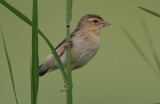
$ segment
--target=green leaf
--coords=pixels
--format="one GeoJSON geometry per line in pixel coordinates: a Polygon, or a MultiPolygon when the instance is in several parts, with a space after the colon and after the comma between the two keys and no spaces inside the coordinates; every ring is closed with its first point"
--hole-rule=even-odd
{"type": "Polygon", "coordinates": [[[64,83],[66,83],[67,79],[66,75],[65,70],[59,57],[55,49],[48,39],[47,39],[43,33],[39,30],[39,34],[41,34],[41,35],[48,45],[52,51],[52,53],[53,53],[56,60],[59,68],[60,68],[61,73],[63,77],[64,83]]]}
{"type": "Polygon", "coordinates": [[[126,36],[128,38],[135,48],[140,55],[148,65],[151,69],[154,69],[152,71],[156,74],[159,79],[160,79],[160,74],[158,70],[156,69],[147,56],[142,50],[135,40],[134,40],[130,34],[126,29],[122,28],[122,29],[126,36]]]}
{"type": "Polygon", "coordinates": [[[144,28],[146,37],[148,41],[148,43],[150,47],[153,57],[158,68],[160,71],[160,62],[157,54],[153,45],[153,43],[151,35],[145,22],[142,18],[141,21],[141,22],[144,28]]]}
{"type": "Polygon", "coordinates": [[[147,56],[142,50],[135,40],[134,40],[130,34],[127,30],[123,28],[123,31],[126,36],[130,41],[133,45],[137,51],[144,60],[151,68],[156,69],[151,62],[147,56]]]}
{"type": "Polygon", "coordinates": [[[32,28],[32,62],[31,77],[31,104],[37,104],[38,93],[39,79],[39,65],[38,50],[38,5],[37,0],[33,0],[33,5],[32,20],[33,21],[32,28]]]}
{"type": "Polygon", "coordinates": [[[9,57],[6,46],[5,41],[1,27],[0,28],[2,37],[5,51],[6,56],[8,64],[10,75],[13,89],[16,102],[16,104],[18,104],[18,99],[17,98],[16,91],[15,87],[14,80],[13,76],[11,63],[9,57]]]}
{"type": "Polygon", "coordinates": [[[0,3],[7,8],[13,13],[27,23],[27,24],[32,25],[32,23],[30,19],[23,14],[18,10],[5,1],[4,0],[0,0],[0,3]]]}
{"type": "MultiPolygon", "coordinates": [[[[55,50],[55,49],[51,43],[46,37],[44,33],[39,29],[38,30],[39,34],[41,35],[48,45],[52,51],[52,52],[54,55],[59,67],[63,77],[65,84],[67,79],[66,78],[66,74],[64,68],[60,59],[56,51],[55,50]]],[[[13,13],[25,22],[31,26],[32,26],[32,24],[31,20],[19,11],[15,8],[5,1],[4,0],[0,0],[0,3],[6,7],[7,8],[13,13]]]]}
{"type": "Polygon", "coordinates": [[[148,9],[138,6],[138,8],[139,8],[155,16],[160,17],[160,14],[157,13],[148,9]]]}

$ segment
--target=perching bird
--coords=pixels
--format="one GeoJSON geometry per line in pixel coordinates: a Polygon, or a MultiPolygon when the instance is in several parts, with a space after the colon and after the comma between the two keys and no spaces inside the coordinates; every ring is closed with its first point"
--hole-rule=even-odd
{"type": "MultiPolygon", "coordinates": [[[[84,16],[80,19],[80,20],[76,29],[71,33],[70,37],[71,57],[71,70],[77,69],[80,68],[89,62],[94,56],[98,50],[100,45],[100,36],[99,38],[102,28],[111,24],[103,20],[103,18],[98,15],[94,14],[89,14],[84,16]]],[[[39,76],[43,76],[45,73],[53,71],[59,68],[53,54],[49,54],[43,64],[39,67],[39,76]]],[[[65,69],[66,67],[66,39],[65,39],[55,48],[61,60],[64,67],[65,69]]]]}

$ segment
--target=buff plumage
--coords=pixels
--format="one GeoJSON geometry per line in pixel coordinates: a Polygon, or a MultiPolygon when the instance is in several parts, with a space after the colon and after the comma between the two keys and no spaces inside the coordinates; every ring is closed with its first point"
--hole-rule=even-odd
{"type": "MultiPolygon", "coordinates": [[[[84,16],[80,19],[80,20],[75,31],[72,32],[71,37],[71,69],[74,70],[80,68],[89,62],[94,56],[97,52],[99,48],[100,44],[100,38],[99,36],[103,27],[110,25],[109,23],[103,20],[103,18],[98,15],[93,14],[89,14],[84,16]]],[[[53,54],[49,54],[43,64],[39,67],[39,75],[42,76],[46,73],[58,69],[58,66],[53,54]]],[[[66,43],[65,38],[56,48],[56,52],[57,52],[61,60],[64,67],[66,68],[66,53],[65,51],[66,47],[66,43]]]]}

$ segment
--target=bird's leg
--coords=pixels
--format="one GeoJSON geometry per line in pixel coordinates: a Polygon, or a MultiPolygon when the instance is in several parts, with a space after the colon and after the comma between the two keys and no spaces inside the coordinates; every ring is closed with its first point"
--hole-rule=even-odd
{"type": "Polygon", "coordinates": [[[63,50],[59,55],[59,57],[61,57],[65,51],[67,47],[71,47],[70,48],[73,46],[73,42],[71,40],[70,43],[67,45],[65,45],[63,50]]]}
{"type": "MultiPolygon", "coordinates": [[[[68,91],[68,87],[66,83],[64,86],[65,89],[63,90],[60,91],[68,91]]],[[[73,89],[73,81],[72,83],[72,91],[73,89]]]]}

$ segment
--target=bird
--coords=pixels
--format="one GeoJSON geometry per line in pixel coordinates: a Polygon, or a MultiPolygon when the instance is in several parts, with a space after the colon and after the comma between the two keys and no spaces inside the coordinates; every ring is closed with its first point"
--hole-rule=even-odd
{"type": "MultiPolygon", "coordinates": [[[[110,23],[106,21],[100,16],[96,14],[87,14],[81,18],[75,30],[71,33],[70,38],[70,42],[69,46],[71,50],[70,49],[71,55],[71,70],[79,69],[80,68],[87,64],[95,55],[97,52],[100,46],[100,35],[103,28],[110,25],[110,23]]],[[[50,53],[45,60],[42,65],[39,66],[39,76],[42,76],[49,72],[53,71],[59,68],[53,53],[50,53]]],[[[60,58],[61,62],[65,69],[66,69],[66,49],[67,45],[66,43],[66,39],[64,39],[55,49],[60,58]]]]}

